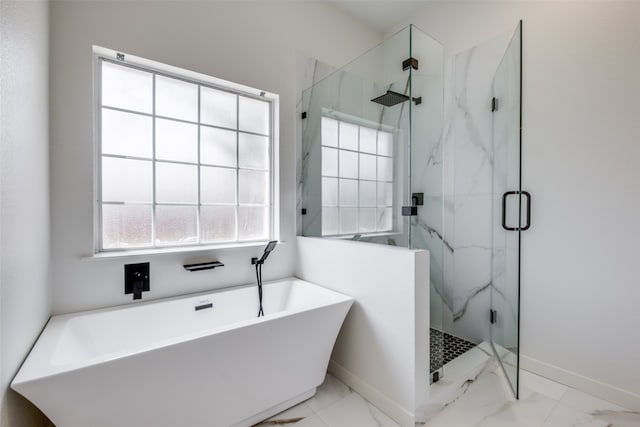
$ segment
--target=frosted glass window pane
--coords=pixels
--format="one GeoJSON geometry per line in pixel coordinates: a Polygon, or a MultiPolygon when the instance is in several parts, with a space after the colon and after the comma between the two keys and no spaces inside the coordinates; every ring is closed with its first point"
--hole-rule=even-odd
{"type": "Polygon", "coordinates": [[[152,202],[152,162],[150,161],[102,157],[102,201],[133,202],[152,202]]]}
{"type": "Polygon", "coordinates": [[[377,131],[374,129],[364,127],[360,127],[360,142],[359,151],[369,153],[376,154],[376,137],[377,131]]]}
{"type": "Polygon", "coordinates": [[[333,235],[338,234],[339,230],[338,223],[338,208],[322,208],[322,235],[333,235]]]}
{"type": "Polygon", "coordinates": [[[201,231],[202,241],[207,242],[215,242],[235,240],[236,215],[235,210],[235,206],[202,206],[200,211],[201,231]]]}
{"type": "Polygon", "coordinates": [[[339,206],[358,206],[358,180],[339,179],[339,206]]]}
{"type": "Polygon", "coordinates": [[[360,179],[376,180],[376,156],[367,154],[359,154],[360,161],[359,166],[359,175],[360,179]]]}
{"type": "Polygon", "coordinates": [[[151,73],[132,68],[111,63],[112,62],[102,61],[102,87],[101,100],[103,105],[147,113],[152,113],[152,108],[153,76],[151,73]]]}
{"type": "Polygon", "coordinates": [[[181,80],[156,75],[156,114],[161,116],[197,122],[198,114],[198,86],[181,80]]]}
{"type": "Polygon", "coordinates": [[[197,207],[193,206],[156,206],[155,216],[156,230],[156,243],[160,245],[169,244],[180,244],[195,243],[197,240],[197,207]]]}
{"type": "Polygon", "coordinates": [[[388,132],[378,131],[378,155],[390,156],[394,155],[393,154],[393,141],[392,134],[388,132]]]}
{"type": "Polygon", "coordinates": [[[101,133],[102,131],[101,144],[102,154],[111,154],[127,156],[152,158],[152,118],[148,116],[117,111],[103,108],[102,111],[101,133]]]}
{"type": "Polygon", "coordinates": [[[378,231],[390,231],[392,228],[392,208],[377,208],[377,227],[378,231]]]}
{"type": "Polygon", "coordinates": [[[322,147],[322,175],[329,176],[338,176],[338,151],[339,150],[325,147],[322,147]]]}
{"type": "Polygon", "coordinates": [[[224,166],[236,167],[236,137],[237,133],[232,131],[202,126],[200,128],[200,145],[201,155],[200,159],[201,163],[224,166]]]}
{"type": "Polygon", "coordinates": [[[239,203],[244,204],[267,204],[269,199],[268,182],[269,184],[269,176],[267,172],[244,170],[239,170],[239,203]]]}
{"type": "Polygon", "coordinates": [[[141,205],[102,205],[102,244],[104,249],[119,248],[125,248],[145,246],[150,246],[152,237],[152,207],[141,205]]]}
{"type": "Polygon", "coordinates": [[[321,141],[322,145],[338,147],[338,121],[333,119],[322,117],[321,122],[321,141]]]}
{"type": "Polygon", "coordinates": [[[378,173],[377,171],[378,180],[383,181],[393,181],[393,166],[392,158],[384,157],[378,157],[378,173]]]}
{"type": "Polygon", "coordinates": [[[376,208],[359,208],[359,232],[372,232],[376,231],[376,208]]]}
{"type": "Polygon", "coordinates": [[[359,206],[367,206],[376,207],[376,182],[366,181],[359,181],[359,206]]]}
{"type": "Polygon", "coordinates": [[[250,168],[268,170],[269,168],[269,138],[250,134],[240,133],[239,136],[239,167],[244,168],[250,168]]]}
{"type": "Polygon", "coordinates": [[[237,95],[227,92],[205,87],[201,87],[201,115],[200,119],[202,123],[235,129],[237,125],[237,95]]]}
{"type": "Polygon", "coordinates": [[[191,165],[174,164],[170,163],[156,162],[156,201],[160,203],[197,203],[198,199],[197,166],[191,165]]]}
{"type": "Polygon", "coordinates": [[[268,207],[248,207],[240,206],[238,209],[238,240],[252,240],[267,239],[269,235],[268,218],[268,207]]]}
{"type": "Polygon", "coordinates": [[[339,150],[339,176],[343,178],[358,178],[358,153],[349,151],[339,150]]]}
{"type": "Polygon", "coordinates": [[[269,103],[264,101],[239,96],[239,130],[257,133],[265,135],[269,135],[270,131],[270,124],[269,103]]]}
{"type": "Polygon", "coordinates": [[[377,206],[393,206],[393,186],[391,183],[377,182],[377,189],[378,193],[377,198],[377,206]]]}
{"type": "Polygon", "coordinates": [[[340,234],[345,234],[356,233],[358,230],[358,208],[339,208],[339,230],[340,234]]]}
{"type": "Polygon", "coordinates": [[[338,179],[334,178],[326,178],[322,177],[322,198],[321,202],[322,206],[338,206],[338,179]]]}
{"type": "Polygon", "coordinates": [[[339,147],[352,150],[358,150],[358,126],[349,123],[341,122],[339,124],[339,147]]]}
{"type": "Polygon", "coordinates": [[[197,156],[198,134],[197,125],[170,120],[156,119],[156,159],[190,162],[197,162],[197,156]]]}
{"type": "Polygon", "coordinates": [[[201,174],[201,203],[228,204],[236,204],[236,169],[208,167],[201,167],[200,176],[201,174]]]}

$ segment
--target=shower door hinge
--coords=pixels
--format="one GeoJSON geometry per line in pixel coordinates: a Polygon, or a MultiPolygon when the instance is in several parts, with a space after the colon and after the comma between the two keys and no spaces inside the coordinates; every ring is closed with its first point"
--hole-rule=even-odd
{"type": "Polygon", "coordinates": [[[436,371],[432,373],[432,383],[434,383],[438,382],[440,378],[440,374],[439,371],[436,371]]]}
{"type": "Polygon", "coordinates": [[[498,99],[494,97],[492,98],[491,107],[491,111],[494,112],[498,110],[498,99]]]}
{"type": "Polygon", "coordinates": [[[307,112],[302,112],[301,115],[301,117],[303,120],[307,118],[307,112]]]}
{"type": "Polygon", "coordinates": [[[490,322],[491,324],[495,324],[497,320],[497,314],[496,310],[490,309],[490,322]]]}
{"type": "Polygon", "coordinates": [[[301,211],[301,215],[305,215],[307,214],[307,210],[306,208],[302,208],[301,211]]]}
{"type": "Polygon", "coordinates": [[[416,70],[418,70],[419,66],[419,62],[416,58],[410,57],[409,58],[403,61],[402,63],[402,67],[403,71],[405,71],[410,68],[412,68],[416,70]]]}

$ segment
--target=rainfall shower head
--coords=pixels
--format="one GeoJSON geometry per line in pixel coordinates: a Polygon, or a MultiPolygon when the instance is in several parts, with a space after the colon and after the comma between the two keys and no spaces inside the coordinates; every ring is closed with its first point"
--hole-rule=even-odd
{"type": "Polygon", "coordinates": [[[402,94],[389,90],[388,89],[386,93],[371,100],[371,101],[382,105],[388,107],[404,102],[410,99],[409,96],[402,94]]]}
{"type": "MultiPolygon", "coordinates": [[[[386,107],[390,107],[402,103],[411,99],[409,96],[396,92],[389,90],[388,89],[386,93],[371,100],[371,101],[382,105],[386,107]]],[[[412,98],[418,106],[421,102],[421,97],[417,98],[412,98]]]]}

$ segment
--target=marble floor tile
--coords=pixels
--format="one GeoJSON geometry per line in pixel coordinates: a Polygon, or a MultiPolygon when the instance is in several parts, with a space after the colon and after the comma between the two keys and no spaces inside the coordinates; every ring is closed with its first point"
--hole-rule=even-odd
{"type": "Polygon", "coordinates": [[[474,383],[470,385],[465,394],[448,406],[425,425],[431,427],[468,427],[477,426],[496,427],[541,426],[557,404],[556,400],[539,393],[531,391],[528,396],[517,401],[513,400],[511,393],[505,385],[505,378],[498,369],[480,376],[474,383]]]}
{"type": "MultiPolygon", "coordinates": [[[[479,376],[467,386],[463,393],[425,424],[420,422],[420,426],[435,427],[640,427],[640,412],[629,411],[611,403],[531,373],[521,370],[521,385],[520,400],[514,400],[501,369],[495,361],[488,364],[479,376]]],[[[374,406],[333,376],[328,374],[323,384],[319,386],[315,396],[255,426],[259,427],[284,426],[307,427],[399,427],[399,425],[374,406]]]]}
{"type": "Polygon", "coordinates": [[[364,427],[398,427],[400,426],[356,393],[352,393],[340,401],[318,412],[318,416],[330,427],[351,427],[355,426],[364,427]]]}
{"type": "Polygon", "coordinates": [[[301,402],[301,403],[278,414],[256,425],[255,427],[264,427],[276,425],[280,426],[298,423],[299,422],[315,414],[314,412],[306,402],[301,402]]]}
{"type": "Polygon", "coordinates": [[[640,412],[630,411],[619,406],[569,387],[560,400],[559,403],[545,422],[544,427],[579,426],[587,426],[591,427],[600,426],[607,427],[611,426],[622,427],[640,426],[640,412]]]}
{"type": "Polygon", "coordinates": [[[329,374],[326,377],[324,382],[318,387],[315,395],[310,399],[305,402],[315,413],[329,406],[338,402],[347,396],[352,392],[350,388],[333,376],[329,374]]]}
{"type": "Polygon", "coordinates": [[[564,405],[578,410],[584,412],[589,412],[606,410],[619,411],[624,409],[619,406],[575,389],[569,388],[560,400],[560,403],[564,405]]]}
{"type": "Polygon", "coordinates": [[[555,400],[560,400],[568,389],[568,387],[559,383],[523,370],[520,370],[520,377],[519,381],[520,385],[520,398],[528,398],[533,393],[538,393],[555,400]]]}
{"type": "MultiPolygon", "coordinates": [[[[314,414],[296,423],[295,422],[295,427],[330,427],[316,414],[314,414]]],[[[282,427],[282,424],[277,425],[282,427]]]]}
{"type": "Polygon", "coordinates": [[[588,413],[560,403],[554,409],[543,425],[545,427],[565,427],[569,426],[584,427],[636,427],[640,426],[640,413],[631,411],[621,410],[598,410],[588,413]]]}
{"type": "Polygon", "coordinates": [[[458,357],[445,365],[444,370],[444,375],[438,382],[431,385],[429,402],[416,410],[416,421],[421,422],[430,420],[445,407],[465,393],[470,385],[486,370],[494,370],[497,366],[495,363],[491,364],[493,360],[481,346],[476,346],[471,350],[458,357]]]}

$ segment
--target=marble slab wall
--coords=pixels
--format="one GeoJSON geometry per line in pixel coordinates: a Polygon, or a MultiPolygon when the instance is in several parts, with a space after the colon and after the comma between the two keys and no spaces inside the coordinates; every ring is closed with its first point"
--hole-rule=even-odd
{"type": "MultiPolygon", "coordinates": [[[[443,256],[444,274],[444,287],[439,294],[431,297],[442,300],[443,330],[476,343],[489,340],[488,312],[490,307],[492,255],[492,180],[493,175],[491,102],[493,77],[506,49],[510,35],[506,33],[496,38],[450,57],[446,67],[445,98],[444,164],[445,188],[444,238],[447,243],[443,256]]],[[[432,303],[432,307],[441,303],[432,303]]]]}

